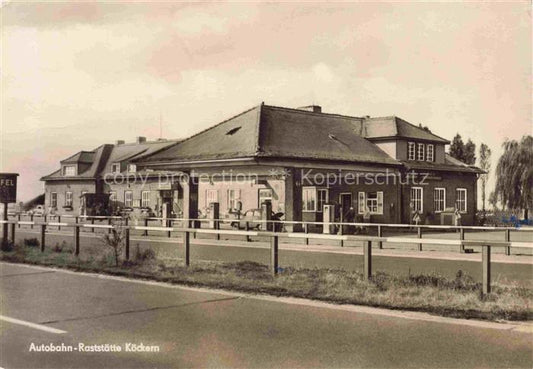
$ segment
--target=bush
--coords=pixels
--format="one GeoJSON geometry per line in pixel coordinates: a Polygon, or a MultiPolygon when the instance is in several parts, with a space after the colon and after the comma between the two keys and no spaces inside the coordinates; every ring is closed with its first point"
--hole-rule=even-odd
{"type": "Polygon", "coordinates": [[[152,260],[156,258],[156,255],[153,249],[149,248],[145,249],[141,251],[138,244],[136,246],[135,252],[134,259],[136,263],[140,263],[144,262],[148,260],[152,260]]]}
{"type": "Polygon", "coordinates": [[[1,250],[5,252],[9,252],[13,251],[14,247],[14,243],[8,240],[2,240],[1,243],[1,250]]]}
{"type": "Polygon", "coordinates": [[[24,241],[24,245],[28,247],[39,247],[40,245],[40,243],[38,239],[37,238],[33,238],[27,239],[25,237],[24,241]]]}
{"type": "Polygon", "coordinates": [[[52,249],[53,252],[61,253],[64,249],[66,252],[66,250],[68,246],[66,242],[67,241],[62,241],[62,244],[56,243],[52,249]]]}

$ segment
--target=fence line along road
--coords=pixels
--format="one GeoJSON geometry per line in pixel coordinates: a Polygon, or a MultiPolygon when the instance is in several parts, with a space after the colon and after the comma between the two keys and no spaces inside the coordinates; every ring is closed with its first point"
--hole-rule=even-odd
{"type": "MultiPolygon", "coordinates": [[[[90,224],[48,222],[50,223],[39,223],[41,230],[41,252],[45,252],[46,238],[46,226],[59,225],[74,228],[75,255],[79,257],[80,249],[80,228],[99,228],[108,229],[110,233],[113,228],[124,228],[125,244],[125,259],[129,260],[130,250],[130,230],[135,230],[167,232],[178,232],[183,234],[182,240],[185,250],[184,255],[185,265],[190,266],[190,235],[199,233],[235,235],[243,235],[247,239],[251,236],[267,237],[270,241],[270,270],[274,276],[278,274],[279,268],[279,238],[328,239],[342,241],[363,241],[363,275],[365,279],[372,279],[372,242],[378,242],[413,243],[413,238],[390,237],[361,235],[342,235],[284,232],[258,231],[244,231],[182,227],[183,228],[163,227],[152,227],[129,225],[118,225],[108,224],[104,225],[90,224]]],[[[424,239],[424,242],[429,243],[448,245],[458,245],[462,248],[466,246],[482,246],[483,293],[488,294],[491,290],[491,247],[509,247],[533,248],[533,242],[521,242],[478,240],[467,240],[463,237],[459,240],[424,239]]],[[[14,220],[0,221],[4,227],[11,225],[11,234],[12,242],[15,243],[15,225],[29,223],[33,226],[36,222],[29,222],[14,220]]]]}

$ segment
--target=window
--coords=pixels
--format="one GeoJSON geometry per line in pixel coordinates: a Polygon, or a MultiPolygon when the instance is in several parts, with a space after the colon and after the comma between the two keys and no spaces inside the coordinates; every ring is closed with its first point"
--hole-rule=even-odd
{"type": "Polygon", "coordinates": [[[128,164],[127,168],[127,172],[130,173],[135,173],[136,171],[136,165],[134,164],[128,164]]]}
{"type": "Polygon", "coordinates": [[[467,212],[467,190],[463,188],[457,188],[456,191],[456,208],[461,212],[467,212]]]}
{"type": "Polygon", "coordinates": [[[324,205],[329,201],[329,191],[326,189],[318,189],[317,192],[318,197],[317,195],[318,200],[317,205],[317,211],[322,213],[324,205]]]}
{"type": "Polygon", "coordinates": [[[81,191],[81,195],[83,196],[80,196],[80,207],[83,206],[84,206],[85,197],[83,195],[87,193],[87,191],[81,191]]]}
{"type": "Polygon", "coordinates": [[[317,194],[316,189],[315,187],[303,187],[302,190],[302,211],[307,212],[315,212],[316,210],[316,198],[317,194]]]}
{"type": "Polygon", "coordinates": [[[418,143],[417,160],[420,161],[424,161],[425,155],[425,144],[421,143],[418,143]]]}
{"type": "Polygon", "coordinates": [[[55,192],[51,192],[50,201],[50,207],[55,208],[57,208],[57,193],[55,192]]]}
{"type": "Polygon", "coordinates": [[[364,214],[367,207],[371,214],[378,214],[383,215],[383,194],[382,190],[377,192],[367,192],[369,193],[361,192],[358,193],[358,214],[364,214]]]}
{"type": "Polygon", "coordinates": [[[227,192],[227,209],[230,210],[236,210],[237,208],[237,204],[240,199],[240,190],[238,189],[228,189],[227,192]]]}
{"type": "Polygon", "coordinates": [[[110,193],[109,200],[112,205],[116,205],[117,199],[117,195],[116,191],[111,191],[110,193]]]}
{"type": "Polygon", "coordinates": [[[73,203],[73,196],[72,192],[68,191],[65,194],[65,207],[72,207],[73,203]]]}
{"type": "Polygon", "coordinates": [[[408,160],[415,160],[415,143],[413,142],[409,142],[408,145],[408,160]]]}
{"type": "Polygon", "coordinates": [[[420,187],[412,187],[411,189],[411,193],[410,200],[411,204],[410,204],[412,211],[416,211],[421,212],[423,211],[423,189],[420,187]]]}
{"type": "Polygon", "coordinates": [[[149,207],[150,199],[149,194],[150,196],[150,191],[142,191],[141,194],[141,207],[149,207]]]}
{"type": "Polygon", "coordinates": [[[208,207],[211,203],[216,202],[218,202],[218,191],[214,189],[210,189],[206,190],[206,202],[205,206],[208,207]]]}
{"type": "Polygon", "coordinates": [[[272,189],[266,188],[264,189],[259,189],[258,200],[259,204],[258,204],[260,208],[263,202],[268,201],[272,202],[272,189]]]}
{"type": "Polygon", "coordinates": [[[445,210],[446,203],[445,198],[446,192],[445,188],[435,188],[434,191],[434,211],[437,212],[441,212],[445,210]]]}
{"type": "Polygon", "coordinates": [[[434,145],[432,144],[428,144],[427,147],[427,151],[426,160],[430,162],[433,162],[434,160],[434,145]]]}
{"type": "Polygon", "coordinates": [[[120,163],[115,163],[113,164],[112,165],[112,173],[120,173],[120,163]]]}
{"type": "Polygon", "coordinates": [[[133,196],[132,191],[125,191],[124,196],[124,206],[127,207],[131,208],[133,204],[133,196]]]}
{"type": "Polygon", "coordinates": [[[75,176],[76,174],[76,166],[74,165],[67,165],[63,167],[63,175],[66,176],[75,176]]]}

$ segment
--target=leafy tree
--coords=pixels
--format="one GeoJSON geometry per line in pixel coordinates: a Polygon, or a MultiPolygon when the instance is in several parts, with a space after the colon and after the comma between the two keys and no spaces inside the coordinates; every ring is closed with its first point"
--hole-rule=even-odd
{"type": "Polygon", "coordinates": [[[479,165],[480,169],[486,173],[480,175],[481,186],[482,208],[483,212],[485,211],[486,195],[486,185],[491,166],[490,160],[491,156],[491,150],[486,144],[482,143],[479,149],[479,165]]]}
{"type": "Polygon", "coordinates": [[[457,133],[455,137],[454,137],[450,146],[449,152],[451,156],[459,160],[463,161],[464,153],[465,148],[464,143],[460,135],[458,134],[457,133]]]}
{"type": "Polygon", "coordinates": [[[521,142],[506,140],[503,144],[504,152],[500,158],[496,170],[496,185],[495,192],[501,201],[502,205],[510,209],[523,209],[526,220],[528,217],[528,211],[533,205],[533,137],[529,135],[522,137],[521,142]]]}
{"type": "Polygon", "coordinates": [[[119,267],[120,256],[122,249],[126,239],[126,229],[121,221],[114,223],[110,233],[104,234],[101,239],[104,244],[112,249],[113,253],[113,257],[115,262],[115,266],[119,267]]]}
{"type": "Polygon", "coordinates": [[[467,164],[471,165],[475,164],[476,158],[475,152],[476,150],[476,145],[469,138],[468,140],[464,147],[463,159],[462,161],[467,164]]]}

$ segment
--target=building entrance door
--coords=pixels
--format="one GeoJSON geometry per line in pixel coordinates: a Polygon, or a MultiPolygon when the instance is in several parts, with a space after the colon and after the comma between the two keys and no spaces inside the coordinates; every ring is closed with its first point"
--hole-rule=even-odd
{"type": "Polygon", "coordinates": [[[340,208],[341,219],[344,220],[346,214],[349,210],[352,205],[352,194],[350,193],[344,193],[340,194],[339,202],[341,209],[340,208]]]}

